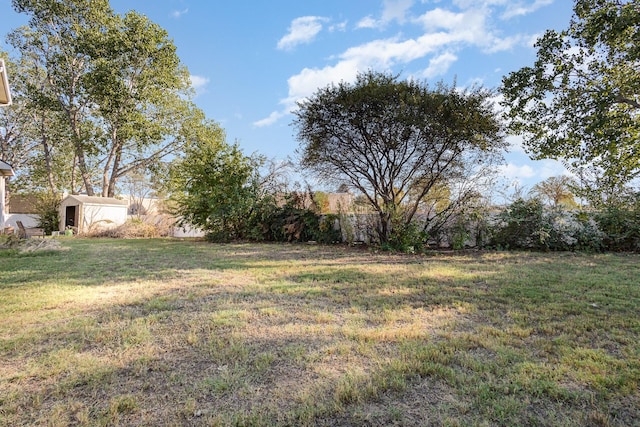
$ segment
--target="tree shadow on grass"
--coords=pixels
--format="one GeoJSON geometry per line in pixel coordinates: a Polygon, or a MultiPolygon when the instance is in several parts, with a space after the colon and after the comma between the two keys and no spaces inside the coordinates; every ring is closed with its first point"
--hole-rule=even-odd
{"type": "MultiPolygon", "coordinates": [[[[21,337],[21,342],[4,341],[2,354],[11,364],[30,363],[34,376],[20,377],[1,387],[18,394],[14,407],[21,413],[10,419],[26,425],[61,412],[77,419],[83,409],[91,422],[134,424],[185,424],[314,425],[385,424],[377,421],[418,426],[418,420],[432,419],[435,424],[495,424],[550,423],[554,420],[574,419],[577,425],[589,420],[589,415],[580,415],[595,395],[585,388],[575,397],[564,395],[558,384],[545,385],[547,368],[559,362],[524,350],[532,345],[538,352],[566,331],[548,331],[546,337],[521,322],[532,304],[541,303],[537,292],[522,292],[524,279],[513,283],[498,278],[503,275],[531,274],[546,262],[544,256],[515,255],[505,261],[493,255],[460,257],[452,267],[441,259],[393,256],[333,251],[327,248],[289,245],[219,245],[134,241],[102,245],[79,241],[78,259],[63,258],[32,268],[31,277],[40,277],[53,269],[59,279],[31,285],[27,274],[11,286],[44,286],[53,283],[98,287],[139,284],[141,295],[124,302],[115,296],[51,322],[46,317],[33,324],[34,334],[21,337]],[[427,384],[437,386],[451,398],[444,401],[437,396],[415,397],[427,384]],[[532,372],[534,383],[526,385],[518,375],[522,369],[532,372]],[[62,356],[79,362],[80,368],[59,360],[62,356]],[[59,372],[43,374],[57,362],[59,372]],[[528,411],[522,402],[528,402],[536,408],[528,411]],[[79,270],[62,270],[62,264],[79,270]],[[32,348],[25,353],[10,350],[32,348]]],[[[607,398],[589,406],[606,420],[607,398]]],[[[545,280],[529,281],[529,287],[544,289],[545,280]]],[[[637,393],[625,397],[633,404],[637,393]]],[[[551,294],[557,304],[559,295],[551,294]]]]}

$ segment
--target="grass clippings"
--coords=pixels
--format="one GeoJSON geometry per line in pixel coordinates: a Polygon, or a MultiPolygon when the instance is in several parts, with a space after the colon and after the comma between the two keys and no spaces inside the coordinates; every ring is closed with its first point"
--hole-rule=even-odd
{"type": "Polygon", "coordinates": [[[165,239],[115,240],[67,239],[61,245],[71,250],[0,257],[0,425],[244,425],[259,426],[312,425],[337,426],[504,425],[617,426],[638,425],[640,414],[640,286],[640,256],[619,254],[591,255],[563,253],[487,252],[417,256],[379,254],[338,246],[215,244],[165,239]]]}
{"type": "Polygon", "coordinates": [[[14,235],[4,236],[0,235],[0,256],[9,257],[15,255],[16,253],[27,254],[38,252],[58,251],[64,249],[59,240],[51,238],[33,238],[21,239],[14,235]]]}

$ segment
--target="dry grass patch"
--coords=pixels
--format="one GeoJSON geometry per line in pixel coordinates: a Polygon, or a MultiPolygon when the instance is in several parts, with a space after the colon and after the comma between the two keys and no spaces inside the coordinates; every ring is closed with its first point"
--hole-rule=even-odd
{"type": "Polygon", "coordinates": [[[444,254],[424,257],[380,254],[340,247],[289,245],[214,245],[193,241],[161,240],[72,240],[61,241],[68,250],[39,256],[14,253],[0,257],[0,425],[425,425],[632,425],[640,416],[640,322],[638,318],[640,261],[637,255],[593,255],[506,253],[444,254]]]}

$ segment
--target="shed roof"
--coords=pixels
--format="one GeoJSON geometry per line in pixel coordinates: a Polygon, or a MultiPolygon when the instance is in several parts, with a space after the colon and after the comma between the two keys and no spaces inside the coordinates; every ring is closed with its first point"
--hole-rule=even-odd
{"type": "Polygon", "coordinates": [[[76,202],[79,204],[102,205],[117,206],[127,206],[128,202],[120,199],[114,198],[93,196],[79,195],[68,195],[62,202],[62,204],[67,205],[72,205],[73,203],[68,202],[76,202]]]}
{"type": "Polygon", "coordinates": [[[0,176],[13,176],[14,174],[12,167],[7,163],[1,160],[0,161],[0,176]]]}

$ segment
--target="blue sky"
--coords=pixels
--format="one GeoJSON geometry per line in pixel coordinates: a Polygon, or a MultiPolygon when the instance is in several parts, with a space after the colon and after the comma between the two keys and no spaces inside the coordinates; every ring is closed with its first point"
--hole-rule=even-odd
{"type": "MultiPolygon", "coordinates": [[[[176,45],[182,62],[188,67],[197,91],[196,104],[225,129],[229,141],[237,141],[246,153],[258,152],[272,158],[294,157],[297,146],[290,112],[296,101],[333,82],[353,80],[358,72],[370,69],[399,73],[404,78],[418,78],[434,84],[440,80],[450,84],[455,80],[460,87],[479,83],[490,88],[496,88],[505,74],[533,62],[535,55],[533,41],[547,29],[562,29],[568,27],[573,2],[569,0],[253,0],[214,1],[204,0],[111,0],[112,7],[119,13],[135,9],[166,29],[176,45]]],[[[518,182],[527,189],[544,178],[563,173],[562,165],[553,161],[531,161],[519,146],[517,137],[509,137],[512,147],[500,172],[505,183],[518,182]]],[[[13,12],[10,0],[0,0],[2,48],[8,50],[3,38],[9,30],[25,23],[28,17],[13,12]]]]}

